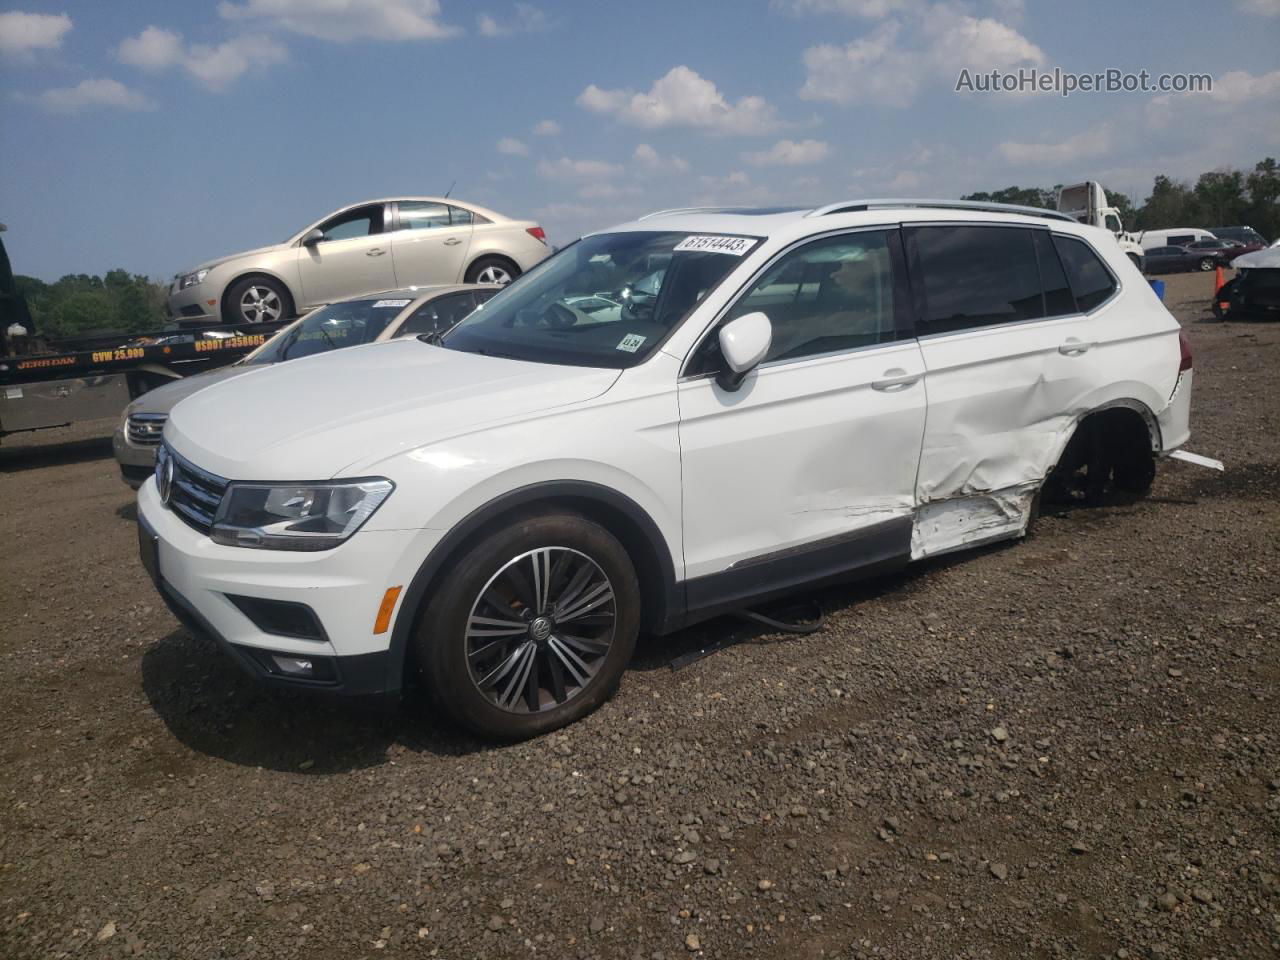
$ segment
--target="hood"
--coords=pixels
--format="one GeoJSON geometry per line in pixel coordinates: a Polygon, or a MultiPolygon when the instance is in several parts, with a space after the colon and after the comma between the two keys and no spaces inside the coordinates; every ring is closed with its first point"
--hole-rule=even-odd
{"type": "Polygon", "coordinates": [[[202,389],[173,408],[164,437],[179,453],[201,467],[225,478],[244,480],[316,480],[352,474],[351,468],[369,465],[396,454],[488,424],[511,420],[556,407],[585,401],[603,394],[618,378],[620,371],[525,362],[459,352],[408,339],[358,346],[272,366],[248,376],[202,389]]]}
{"type": "Polygon", "coordinates": [[[201,270],[210,270],[236,259],[281,251],[289,248],[290,244],[286,242],[268,245],[224,256],[201,263],[189,270],[183,271],[175,275],[175,278],[187,274],[197,272],[201,270]]]}
{"type": "Polygon", "coordinates": [[[163,385],[149,391],[130,403],[127,410],[127,414],[168,414],[175,404],[198,391],[215,384],[262,368],[261,366],[246,365],[242,366],[229,366],[189,376],[163,385]]]}
{"type": "Polygon", "coordinates": [[[1232,260],[1230,266],[1236,269],[1280,269],[1280,249],[1274,248],[1266,248],[1250,253],[1239,256],[1232,260]]]}

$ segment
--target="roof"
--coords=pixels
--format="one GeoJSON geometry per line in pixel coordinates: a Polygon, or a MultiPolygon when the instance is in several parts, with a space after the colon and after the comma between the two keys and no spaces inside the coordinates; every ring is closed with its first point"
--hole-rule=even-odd
{"type": "Polygon", "coordinates": [[[1280,248],[1270,247],[1247,254],[1242,255],[1232,260],[1230,266],[1237,269],[1243,268],[1248,269],[1280,269],[1280,248]]]}
{"type": "Polygon", "coordinates": [[[777,238],[806,236],[830,228],[882,225],[888,222],[935,221],[971,221],[979,217],[985,221],[1045,226],[1049,222],[1056,228],[1074,232],[1087,229],[1069,216],[1054,210],[970,201],[899,198],[848,200],[816,207],[806,206],[753,208],[747,207],[693,207],[659,211],[601,232],[669,230],[675,232],[704,232],[777,238]]]}
{"type": "Polygon", "coordinates": [[[486,289],[499,288],[499,284],[434,284],[432,285],[417,285],[366,293],[333,301],[335,303],[374,299],[416,299],[429,296],[470,290],[480,288],[486,289]]]}

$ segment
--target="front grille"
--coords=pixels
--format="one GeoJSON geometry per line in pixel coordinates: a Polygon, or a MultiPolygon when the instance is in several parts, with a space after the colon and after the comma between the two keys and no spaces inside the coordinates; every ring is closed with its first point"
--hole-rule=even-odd
{"type": "Polygon", "coordinates": [[[209,533],[215,515],[229,481],[202,470],[164,445],[160,450],[157,460],[157,470],[163,469],[164,461],[171,458],[174,466],[173,481],[168,506],[189,525],[203,533],[209,533]]]}
{"type": "Polygon", "coordinates": [[[128,438],[130,442],[136,445],[151,446],[157,445],[160,441],[164,426],[167,420],[167,414],[131,414],[128,419],[127,428],[128,438]]]}

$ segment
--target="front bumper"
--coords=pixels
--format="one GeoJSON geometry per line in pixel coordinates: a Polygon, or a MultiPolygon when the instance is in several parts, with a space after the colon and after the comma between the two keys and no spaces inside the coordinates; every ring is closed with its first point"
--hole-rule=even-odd
{"type": "Polygon", "coordinates": [[[153,472],[158,444],[144,445],[135,444],[129,440],[126,429],[122,423],[116,427],[112,438],[113,452],[119,466],[122,480],[132,488],[137,490],[153,472]]]}
{"type": "Polygon", "coordinates": [[[221,291],[207,280],[183,290],[177,289],[177,280],[171,283],[166,304],[166,313],[169,320],[183,326],[216,323],[220,321],[220,309],[218,305],[221,291]]]}
{"type": "MultiPolygon", "coordinates": [[[[139,547],[143,562],[171,612],[187,627],[212,638],[256,679],[273,686],[352,696],[393,697],[402,686],[403,651],[392,649],[393,629],[374,635],[374,622],[386,588],[410,583],[422,555],[415,552],[427,531],[362,531],[334,550],[311,553],[257,550],[219,545],[188,525],[160,503],[154,481],[146,481],[138,498],[139,547]],[[309,611],[319,627],[315,638],[266,629],[246,611],[245,599],[309,611]],[[314,667],[313,677],[286,674],[277,668],[278,658],[310,661],[314,667]]],[[[413,615],[396,607],[394,618],[413,615]]]]}

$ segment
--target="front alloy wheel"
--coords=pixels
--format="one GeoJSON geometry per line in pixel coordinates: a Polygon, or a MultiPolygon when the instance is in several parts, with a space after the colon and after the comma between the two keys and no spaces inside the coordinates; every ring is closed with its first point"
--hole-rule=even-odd
{"type": "Polygon", "coordinates": [[[613,640],[616,618],[613,586],[605,572],[589,556],[565,547],[546,547],[527,552],[504,565],[483,588],[473,603],[467,629],[467,655],[471,680],[482,695],[500,709],[518,713],[535,713],[562,705],[582,692],[604,663],[613,640]]]}
{"type": "Polygon", "coordinates": [[[274,290],[264,285],[252,284],[244,291],[239,300],[239,311],[246,321],[254,323],[272,322],[281,318],[284,310],[280,295],[274,290]]]}
{"type": "Polygon", "coordinates": [[[430,587],[428,602],[418,622],[416,638],[417,661],[433,700],[456,720],[481,735],[519,740],[547,732],[585,716],[606,700],[616,688],[631,657],[639,629],[641,604],[638,577],[628,552],[609,530],[586,516],[565,512],[512,517],[447,562],[447,573],[430,587]]]}

